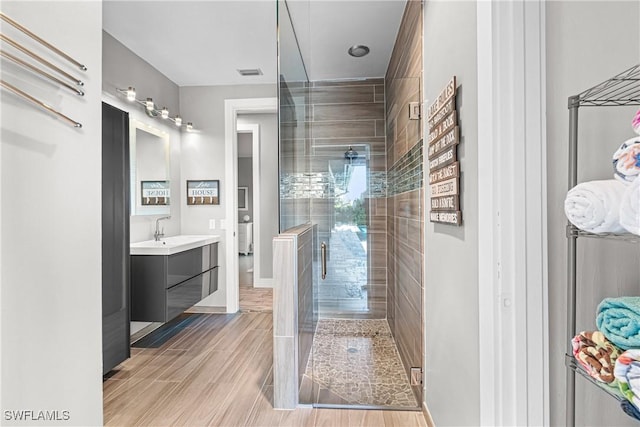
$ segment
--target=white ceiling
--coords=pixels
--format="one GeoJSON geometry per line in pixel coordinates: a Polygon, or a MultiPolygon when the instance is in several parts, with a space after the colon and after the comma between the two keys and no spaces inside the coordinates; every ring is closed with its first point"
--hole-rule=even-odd
{"type": "Polygon", "coordinates": [[[350,78],[384,77],[391,55],[406,3],[406,0],[371,0],[329,1],[311,0],[310,2],[302,1],[289,1],[288,5],[309,78],[312,81],[350,78]],[[349,56],[347,52],[350,47],[360,44],[370,47],[370,52],[366,57],[356,58],[349,56]]]}
{"type": "MultiPolygon", "coordinates": [[[[179,86],[276,83],[276,0],[135,1],[105,0],[103,4],[103,28],[114,37],[169,78],[179,86]],[[236,70],[246,68],[261,68],[263,76],[241,77],[236,70]]],[[[301,46],[310,80],[376,77],[384,77],[404,8],[405,0],[369,1],[289,0],[290,11],[301,46]],[[364,58],[353,58],[347,55],[347,49],[354,44],[367,44],[372,52],[364,58]]]]}

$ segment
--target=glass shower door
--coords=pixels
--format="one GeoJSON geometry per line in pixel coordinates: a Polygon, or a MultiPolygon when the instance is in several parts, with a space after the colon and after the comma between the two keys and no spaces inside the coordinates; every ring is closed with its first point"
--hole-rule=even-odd
{"type": "Polygon", "coordinates": [[[318,282],[318,304],[320,317],[351,318],[369,313],[368,276],[368,245],[367,241],[368,207],[368,165],[367,158],[368,148],[364,143],[356,146],[342,145],[312,145],[312,166],[315,191],[311,199],[311,221],[318,226],[318,240],[327,244],[326,277],[318,282]]]}

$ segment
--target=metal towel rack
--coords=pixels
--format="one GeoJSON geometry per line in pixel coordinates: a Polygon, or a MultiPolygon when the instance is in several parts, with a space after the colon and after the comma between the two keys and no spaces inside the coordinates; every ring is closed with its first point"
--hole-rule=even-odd
{"type": "Polygon", "coordinates": [[[21,66],[35,73],[45,77],[67,88],[77,94],[77,95],[84,96],[84,92],[76,87],[75,87],[40,69],[3,50],[0,49],[0,56],[4,57],[21,66]]]}
{"type": "Polygon", "coordinates": [[[49,43],[9,17],[2,12],[0,12],[0,18],[14,27],[38,42],[52,51],[78,67],[81,71],[86,71],[87,67],[59,49],[49,43]]]}
{"type": "MultiPolygon", "coordinates": [[[[0,78],[0,87],[12,93],[43,110],[50,113],[76,128],[82,128],[82,124],[61,113],[49,105],[7,82],[0,78]]],[[[84,84],[81,80],[58,67],[4,34],[0,33],[0,39],[26,55],[44,65],[66,79],[78,86],[83,86],[84,84]]],[[[71,91],[80,96],[84,96],[84,91],[39,68],[34,65],[0,49],[0,56],[9,60],[23,68],[48,79],[71,91]]],[[[87,67],[77,61],[65,53],[4,14],[0,11],[0,19],[1,19],[55,53],[73,64],[83,71],[87,71],[87,67]]]]}
{"type": "Polygon", "coordinates": [[[59,112],[50,106],[26,93],[12,85],[0,79],[0,86],[6,89],[24,99],[49,112],[60,118],[70,124],[77,128],[81,128],[82,124],[70,118],[59,112]]]}
{"type": "Polygon", "coordinates": [[[36,54],[0,32],[0,40],[4,41],[8,43],[12,46],[17,49],[39,62],[63,76],[78,85],[82,86],[84,83],[79,79],[66,72],[55,65],[36,54]]]}

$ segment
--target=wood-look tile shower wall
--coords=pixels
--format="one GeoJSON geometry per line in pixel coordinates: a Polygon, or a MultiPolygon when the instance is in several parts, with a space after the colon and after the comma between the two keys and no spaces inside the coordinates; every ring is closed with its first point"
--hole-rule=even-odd
{"type": "MultiPolygon", "coordinates": [[[[285,219],[288,226],[296,225],[292,217],[302,218],[305,212],[310,212],[309,220],[318,225],[318,241],[329,241],[329,234],[335,223],[334,201],[330,186],[322,179],[328,172],[329,161],[344,161],[344,154],[350,146],[361,155],[366,155],[368,162],[368,188],[364,206],[367,211],[368,266],[367,279],[367,293],[369,312],[345,315],[340,317],[384,318],[386,314],[386,242],[386,155],[384,78],[374,79],[311,82],[308,88],[290,88],[292,99],[306,102],[304,125],[299,114],[295,123],[283,123],[281,131],[282,139],[291,134],[292,140],[282,140],[281,157],[281,170],[291,174],[286,184],[281,184],[281,194],[289,195],[281,201],[281,211],[291,216],[285,219]],[[318,175],[305,176],[305,172],[318,175]]],[[[331,263],[331,248],[329,248],[329,260],[331,263]]]]}
{"type": "MultiPolygon", "coordinates": [[[[388,195],[387,202],[387,245],[388,249],[387,260],[387,317],[405,367],[421,367],[423,359],[423,283],[424,189],[422,149],[423,139],[422,120],[409,120],[409,102],[421,102],[422,78],[422,1],[408,1],[401,24],[385,79],[386,91],[388,195]]],[[[414,387],[416,393],[421,399],[421,387],[414,387]]]]}

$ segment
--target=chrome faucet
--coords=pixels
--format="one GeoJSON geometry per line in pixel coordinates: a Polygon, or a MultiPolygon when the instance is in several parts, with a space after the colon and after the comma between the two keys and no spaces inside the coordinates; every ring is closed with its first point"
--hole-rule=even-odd
{"type": "Polygon", "coordinates": [[[160,229],[159,225],[161,220],[169,219],[172,217],[170,216],[166,216],[164,217],[160,217],[156,219],[154,237],[155,241],[160,241],[163,236],[164,238],[164,228],[160,229]]]}

